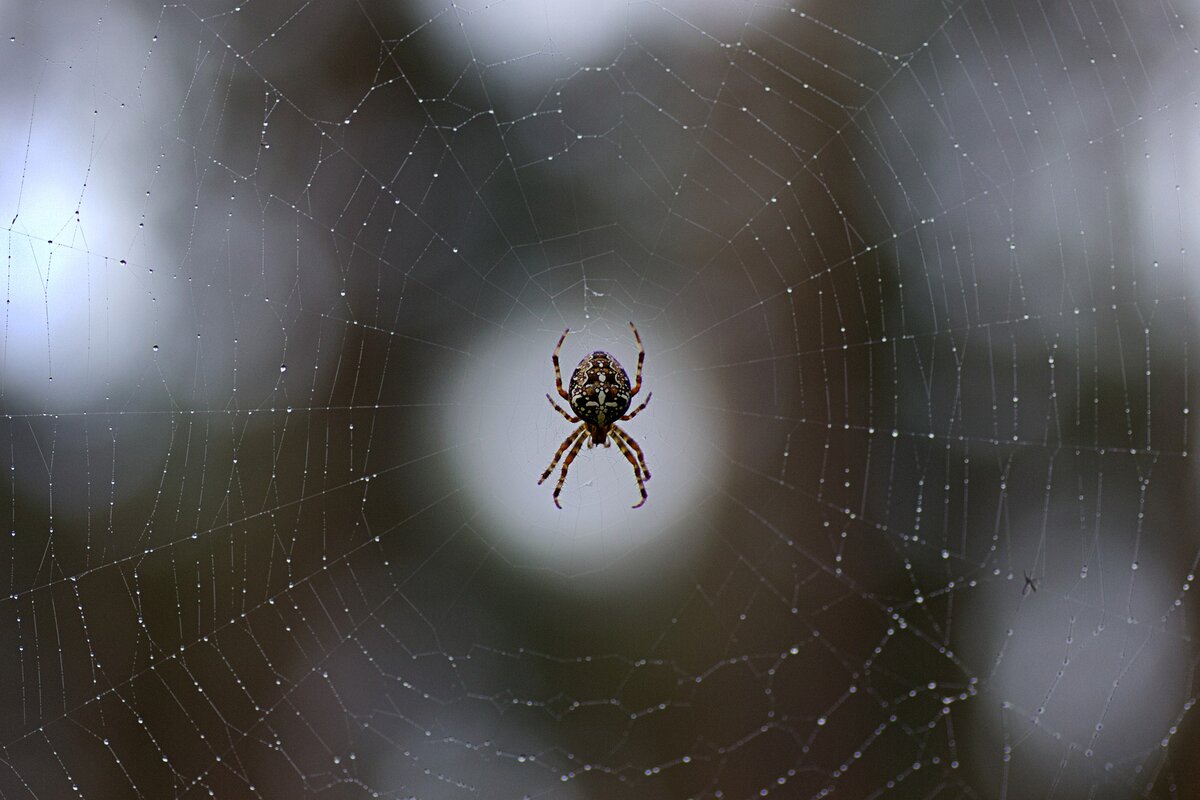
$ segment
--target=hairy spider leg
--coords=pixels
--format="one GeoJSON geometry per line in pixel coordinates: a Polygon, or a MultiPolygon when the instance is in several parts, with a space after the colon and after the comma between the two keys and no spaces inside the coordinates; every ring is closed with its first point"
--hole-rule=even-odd
{"type": "Polygon", "coordinates": [[[625,437],[618,435],[612,437],[621,452],[629,462],[633,468],[635,477],[641,494],[641,500],[631,508],[637,509],[646,502],[647,495],[642,474],[642,470],[626,443],[625,437]]]}
{"type": "Polygon", "coordinates": [[[548,393],[545,396],[552,406],[570,423],[577,423],[581,422],[581,419],[570,415],[555,403],[548,393]]]}
{"type": "Polygon", "coordinates": [[[560,370],[559,359],[559,353],[562,345],[569,331],[569,327],[562,334],[552,355],[552,361],[555,373],[557,393],[570,404],[570,397],[563,387],[560,370]]]}
{"type": "Polygon", "coordinates": [[[628,445],[636,452],[644,477],[646,481],[650,480],[652,476],[646,464],[643,452],[634,438],[621,428],[615,424],[611,426],[609,433],[615,438],[623,440],[628,445]]]}
{"type": "Polygon", "coordinates": [[[558,501],[558,497],[560,493],[568,472],[569,467],[577,455],[582,444],[587,439],[586,432],[586,428],[581,434],[576,436],[575,442],[565,459],[562,467],[560,476],[553,494],[553,500],[556,507],[562,508],[558,501]]]}
{"type": "MultiPolygon", "coordinates": [[[[586,427],[582,425],[573,431],[563,440],[552,461],[538,481],[538,485],[542,484],[555,468],[565,451],[571,443],[586,433],[586,427]]],[[[578,443],[575,448],[578,449],[578,443]]]]}
{"type": "Polygon", "coordinates": [[[645,400],[636,408],[631,412],[620,418],[623,421],[627,421],[632,419],[646,407],[652,396],[652,392],[650,392],[645,400]]]}
{"type": "Polygon", "coordinates": [[[635,382],[630,395],[631,398],[639,392],[641,384],[643,364],[645,356],[645,352],[638,332],[632,321],[629,322],[630,326],[634,334],[638,349],[638,359],[636,371],[635,382]]]}

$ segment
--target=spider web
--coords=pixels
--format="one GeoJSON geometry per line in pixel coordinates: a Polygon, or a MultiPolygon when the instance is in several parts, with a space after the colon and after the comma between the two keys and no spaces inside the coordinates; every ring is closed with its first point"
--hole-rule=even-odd
{"type": "Polygon", "coordinates": [[[0,388],[5,536],[0,547],[0,797],[437,797],[1196,797],[1196,517],[1190,435],[1200,152],[1194,12],[1172,2],[534,2],[61,2],[4,7],[0,204],[6,251],[0,388]],[[631,469],[615,448],[584,449],[569,471],[558,511],[536,479],[570,428],[541,397],[554,386],[549,354],[564,328],[563,370],[596,348],[634,365],[631,319],[645,339],[647,409],[628,425],[654,472],[641,510],[631,469]]]}

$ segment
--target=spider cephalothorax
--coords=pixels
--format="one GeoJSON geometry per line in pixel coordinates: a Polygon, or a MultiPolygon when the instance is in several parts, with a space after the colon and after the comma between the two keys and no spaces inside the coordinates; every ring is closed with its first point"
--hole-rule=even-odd
{"type": "Polygon", "coordinates": [[[633,397],[640,391],[644,351],[638,332],[631,321],[630,325],[638,347],[638,361],[634,384],[631,388],[627,374],[614,357],[603,351],[592,352],[581,361],[572,374],[569,384],[569,393],[563,389],[558,356],[569,329],[564,331],[552,355],[558,394],[567,401],[576,416],[567,413],[547,394],[548,401],[569,422],[581,424],[562,442],[551,463],[537,483],[544,483],[569,447],[553,496],[554,504],[560,508],[558,498],[570,465],[585,441],[589,447],[596,445],[608,446],[608,438],[612,439],[633,468],[642,498],[633,508],[639,508],[647,498],[644,481],[651,478],[640,445],[615,423],[629,420],[645,408],[652,394],[631,413],[626,414],[633,397]]]}

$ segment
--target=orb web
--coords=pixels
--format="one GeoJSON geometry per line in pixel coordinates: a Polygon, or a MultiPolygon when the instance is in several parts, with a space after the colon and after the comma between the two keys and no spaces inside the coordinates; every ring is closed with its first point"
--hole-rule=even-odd
{"type": "Polygon", "coordinates": [[[0,545],[0,794],[6,797],[1057,797],[1187,796],[1196,793],[1195,519],[1190,417],[1200,173],[1194,12],[1170,3],[729,3],[234,3],[201,1],[161,5],[61,3],[9,10],[2,18],[4,320],[0,340],[0,456],[7,535],[0,545]],[[629,320],[642,332],[651,405],[629,425],[654,473],[641,509],[630,467],[615,447],[582,450],[556,507],[536,480],[569,428],[542,397],[554,387],[549,353],[565,327],[564,372],[596,348],[636,364],[629,320]]]}

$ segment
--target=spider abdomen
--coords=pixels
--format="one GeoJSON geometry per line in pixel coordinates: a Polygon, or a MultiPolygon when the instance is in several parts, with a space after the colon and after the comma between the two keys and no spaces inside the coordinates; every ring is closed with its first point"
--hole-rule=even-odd
{"type": "Polygon", "coordinates": [[[569,382],[569,392],[572,409],[582,420],[604,429],[616,422],[628,410],[631,400],[631,388],[627,374],[614,357],[604,351],[595,351],[584,358],[575,369],[569,382]]]}

